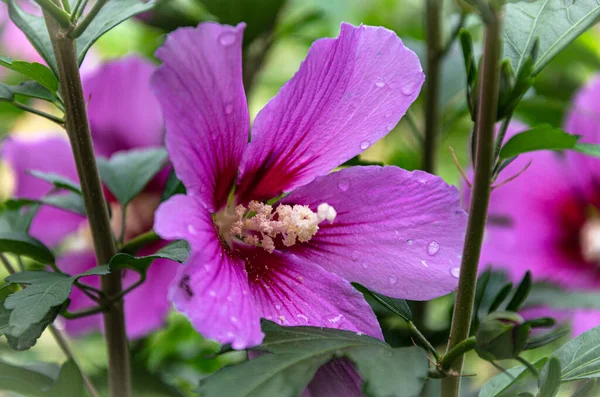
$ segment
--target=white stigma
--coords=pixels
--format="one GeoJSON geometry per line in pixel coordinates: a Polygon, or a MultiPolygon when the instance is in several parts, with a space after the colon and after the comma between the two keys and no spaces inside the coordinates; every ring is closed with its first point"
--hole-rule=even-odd
{"type": "Polygon", "coordinates": [[[323,203],[318,206],[316,214],[308,206],[298,205],[279,205],[274,211],[272,206],[255,201],[251,201],[248,206],[238,205],[235,209],[235,219],[229,232],[249,245],[260,246],[271,254],[274,250],[276,238],[280,237],[283,244],[288,247],[293,246],[298,241],[302,243],[308,242],[319,230],[319,223],[326,220],[332,223],[337,214],[334,208],[327,203],[323,203]]]}
{"type": "Polygon", "coordinates": [[[600,218],[594,217],[591,218],[585,223],[580,232],[580,241],[583,258],[587,261],[596,263],[600,266],[600,218]]]}

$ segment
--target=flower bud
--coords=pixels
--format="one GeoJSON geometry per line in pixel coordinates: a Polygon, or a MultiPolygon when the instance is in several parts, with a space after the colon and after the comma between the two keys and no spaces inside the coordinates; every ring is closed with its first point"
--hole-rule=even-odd
{"type": "Polygon", "coordinates": [[[475,350],[480,357],[486,360],[490,361],[516,358],[525,349],[531,328],[519,314],[512,312],[496,312],[491,314],[481,322],[476,335],[476,345],[475,350]]]}

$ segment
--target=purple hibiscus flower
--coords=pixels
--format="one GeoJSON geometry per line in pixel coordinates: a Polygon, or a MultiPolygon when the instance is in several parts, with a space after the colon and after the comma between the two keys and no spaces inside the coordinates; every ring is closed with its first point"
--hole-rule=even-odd
{"type": "MultiPolygon", "coordinates": [[[[575,152],[558,153],[547,151],[541,151],[520,155],[502,174],[509,176],[518,173],[531,161],[531,164],[525,173],[507,184],[493,191],[490,204],[488,225],[481,258],[481,265],[491,264],[507,270],[512,278],[519,280],[529,268],[535,280],[547,280],[569,289],[599,289],[600,282],[600,159],[575,152]]],[[[581,142],[600,144],[600,80],[598,76],[579,92],[575,97],[564,127],[570,133],[583,135],[581,142]]],[[[578,310],[573,313],[573,334],[578,335],[600,324],[600,311],[578,310]]],[[[512,123],[507,136],[525,130],[526,126],[519,123],[512,123]]],[[[555,313],[562,319],[566,313],[555,313]]]]}
{"type": "MultiPolygon", "coordinates": [[[[131,57],[106,64],[94,73],[85,77],[83,82],[85,94],[89,98],[88,113],[96,154],[105,157],[110,157],[117,152],[139,148],[158,147],[163,145],[163,122],[160,108],[150,89],[150,77],[155,68],[152,64],[138,57],[131,57]]],[[[7,162],[14,172],[16,183],[15,197],[37,199],[53,190],[51,185],[28,174],[27,170],[38,170],[56,173],[77,181],[77,176],[71,149],[67,140],[61,136],[27,139],[19,138],[8,138],[1,147],[2,159],[7,162]]],[[[31,234],[52,248],[61,245],[68,250],[57,258],[58,266],[67,273],[76,274],[96,266],[86,219],[81,216],[51,207],[43,207],[38,212],[31,226],[31,234]]],[[[170,308],[168,297],[168,287],[176,272],[177,264],[164,260],[156,260],[149,269],[147,281],[125,297],[127,333],[132,338],[140,337],[161,326],[170,308]]],[[[160,197],[166,174],[163,170],[128,207],[125,240],[152,229],[153,214],[160,201],[160,197]]],[[[73,335],[100,329],[102,320],[100,314],[66,322],[67,330],[73,335]]],[[[74,289],[70,297],[72,311],[92,306],[93,302],[79,290],[74,289]]],[[[112,208],[115,233],[119,234],[121,208],[108,190],[107,197],[112,208]]],[[[124,285],[129,286],[139,278],[134,272],[124,272],[124,285]]],[[[85,277],[81,281],[93,286],[99,286],[99,277],[85,277]]],[[[145,248],[141,255],[156,251],[157,246],[145,248]]]]}
{"type": "MultiPolygon", "coordinates": [[[[424,76],[418,59],[393,32],[383,28],[343,24],[338,39],[320,39],[313,44],[298,72],[254,119],[249,143],[250,122],[242,80],[241,44],[244,24],[232,27],[206,22],[195,28],[184,28],[171,33],[156,55],[164,62],[153,77],[153,86],[162,107],[167,127],[166,144],[177,175],[187,188],[187,195],[175,196],[158,208],[154,229],[165,239],[186,239],[191,245],[191,256],[176,277],[171,293],[175,308],[186,314],[195,328],[205,336],[240,349],[261,343],[263,337],[259,320],[262,316],[284,325],[308,325],[351,330],[382,338],[380,327],[370,307],[348,281],[355,281],[385,295],[422,301],[449,293],[455,289],[467,215],[460,208],[458,191],[435,176],[420,171],[408,172],[396,167],[353,167],[329,174],[331,170],[368,148],[392,129],[418,95],[424,76]]],[[[326,370],[344,372],[340,365],[326,370]]]]}

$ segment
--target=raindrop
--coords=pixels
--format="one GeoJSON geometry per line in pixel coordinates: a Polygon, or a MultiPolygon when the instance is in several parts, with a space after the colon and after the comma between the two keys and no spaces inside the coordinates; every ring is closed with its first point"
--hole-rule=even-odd
{"type": "Polygon", "coordinates": [[[218,40],[221,45],[225,46],[229,46],[233,44],[236,40],[236,35],[230,32],[226,32],[221,35],[218,40]]]}
{"type": "Polygon", "coordinates": [[[230,115],[233,111],[233,105],[231,103],[227,103],[229,104],[226,104],[224,109],[226,114],[230,115]]]}
{"type": "Polygon", "coordinates": [[[232,323],[237,323],[239,321],[237,317],[233,316],[231,316],[230,319],[232,323]]]}
{"type": "Polygon", "coordinates": [[[210,290],[209,293],[209,294],[211,297],[215,297],[216,296],[216,292],[214,290],[210,290]]]}
{"type": "Polygon", "coordinates": [[[388,280],[389,280],[390,285],[395,285],[398,281],[398,277],[395,275],[391,275],[388,280]]]}
{"type": "Polygon", "coordinates": [[[377,87],[381,88],[385,86],[385,82],[382,80],[384,79],[378,78],[375,84],[377,87]]]}
{"type": "Polygon", "coordinates": [[[438,242],[434,240],[435,241],[431,241],[428,245],[427,250],[428,255],[433,256],[437,254],[440,249],[440,246],[438,242]]]}
{"type": "Polygon", "coordinates": [[[423,266],[428,268],[429,266],[425,260],[421,260],[421,263],[423,266]]]}
{"type": "Polygon", "coordinates": [[[233,300],[234,299],[230,296],[227,296],[226,300],[229,302],[232,302],[233,300]]]}
{"type": "Polygon", "coordinates": [[[275,307],[277,310],[281,310],[282,307],[281,304],[276,304],[275,307]]]}
{"type": "Polygon", "coordinates": [[[330,315],[322,317],[322,321],[327,323],[330,324],[336,325],[342,322],[344,318],[343,314],[340,314],[336,315],[330,315]]]}
{"type": "Polygon", "coordinates": [[[359,251],[353,251],[351,256],[352,260],[356,262],[358,260],[359,256],[359,251]]]}
{"type": "Polygon", "coordinates": [[[409,245],[413,245],[413,241],[414,240],[410,239],[408,240],[407,241],[408,246],[409,245]]]}
{"type": "Polygon", "coordinates": [[[188,232],[193,235],[195,235],[197,231],[196,230],[193,225],[189,224],[191,225],[188,225],[188,232]]]}
{"type": "Polygon", "coordinates": [[[368,141],[363,141],[360,145],[361,150],[365,150],[370,147],[370,142],[368,141]]]}
{"type": "Polygon", "coordinates": [[[455,267],[450,269],[450,275],[455,278],[459,278],[460,273],[460,269],[459,267],[455,267]]]}
{"type": "Polygon", "coordinates": [[[421,79],[421,74],[420,73],[418,74],[413,76],[412,79],[407,79],[407,81],[401,86],[400,90],[404,95],[409,96],[413,94],[416,90],[422,80],[421,79]]]}
{"type": "Polygon", "coordinates": [[[303,314],[298,314],[295,316],[301,319],[306,323],[310,322],[309,321],[308,317],[303,314]]]}
{"type": "Polygon", "coordinates": [[[368,264],[366,263],[362,263],[361,265],[363,269],[367,269],[368,268],[368,264]]]}
{"type": "Polygon", "coordinates": [[[343,191],[347,191],[348,190],[350,186],[350,182],[348,181],[340,180],[342,181],[338,181],[337,185],[339,189],[339,190],[343,191]]]}

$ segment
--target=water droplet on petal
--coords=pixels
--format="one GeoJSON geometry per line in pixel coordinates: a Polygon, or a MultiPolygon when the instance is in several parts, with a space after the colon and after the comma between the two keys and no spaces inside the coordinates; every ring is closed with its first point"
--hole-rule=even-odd
{"type": "Polygon", "coordinates": [[[310,322],[309,321],[309,320],[307,316],[303,314],[298,314],[295,316],[301,319],[306,323],[310,322]]]}
{"type": "Polygon", "coordinates": [[[237,323],[239,321],[237,317],[233,316],[231,316],[230,319],[232,323],[237,323]]]}
{"type": "Polygon", "coordinates": [[[398,281],[398,277],[395,275],[391,275],[388,280],[390,285],[395,285],[398,281]]]}
{"type": "Polygon", "coordinates": [[[431,241],[428,245],[427,250],[428,255],[433,256],[437,254],[440,248],[440,246],[438,242],[434,240],[435,241],[431,241]]]}
{"type": "Polygon", "coordinates": [[[347,191],[348,190],[350,186],[350,182],[348,181],[340,180],[342,181],[338,181],[337,185],[339,189],[339,190],[343,191],[347,191]]]}
{"type": "Polygon", "coordinates": [[[423,266],[428,268],[429,266],[425,260],[421,260],[421,263],[423,266]]]}
{"type": "Polygon", "coordinates": [[[282,307],[281,304],[276,304],[275,307],[277,310],[281,310],[282,307]]]}
{"type": "Polygon", "coordinates": [[[189,224],[191,225],[188,225],[188,232],[193,235],[195,235],[197,232],[193,225],[189,224]]]}
{"type": "Polygon", "coordinates": [[[414,244],[413,243],[413,241],[414,240],[411,239],[407,240],[407,244],[410,245],[414,244]]]}
{"type": "Polygon", "coordinates": [[[409,96],[413,94],[417,89],[417,88],[422,80],[421,77],[421,73],[419,73],[406,80],[401,87],[400,90],[404,95],[409,96]]]}
{"type": "Polygon", "coordinates": [[[368,264],[366,263],[362,263],[361,265],[363,269],[367,269],[368,268],[368,264]]]}
{"type": "Polygon", "coordinates": [[[236,42],[236,37],[234,33],[230,32],[227,32],[220,35],[218,39],[220,44],[224,46],[229,46],[236,42]]]}
{"type": "Polygon", "coordinates": [[[368,141],[363,141],[360,145],[361,150],[365,150],[370,147],[370,142],[368,141]]]}
{"type": "Polygon", "coordinates": [[[351,257],[353,261],[357,261],[359,257],[359,251],[353,251],[351,257]]]}
{"type": "Polygon", "coordinates": [[[210,290],[209,293],[209,294],[211,297],[215,297],[216,296],[216,292],[214,290],[210,290]]]}
{"type": "Polygon", "coordinates": [[[375,84],[378,88],[381,88],[385,86],[385,83],[382,78],[378,78],[375,84]]]}
{"type": "Polygon", "coordinates": [[[322,322],[328,325],[325,325],[330,328],[338,328],[342,322],[343,322],[344,318],[343,314],[338,314],[336,315],[330,315],[322,317],[322,322]]]}
{"type": "Polygon", "coordinates": [[[229,103],[227,104],[226,104],[224,109],[225,113],[229,115],[230,114],[233,112],[233,104],[229,103]]]}
{"type": "Polygon", "coordinates": [[[450,275],[455,278],[459,278],[460,274],[460,269],[459,267],[455,267],[450,269],[450,275]]]}

